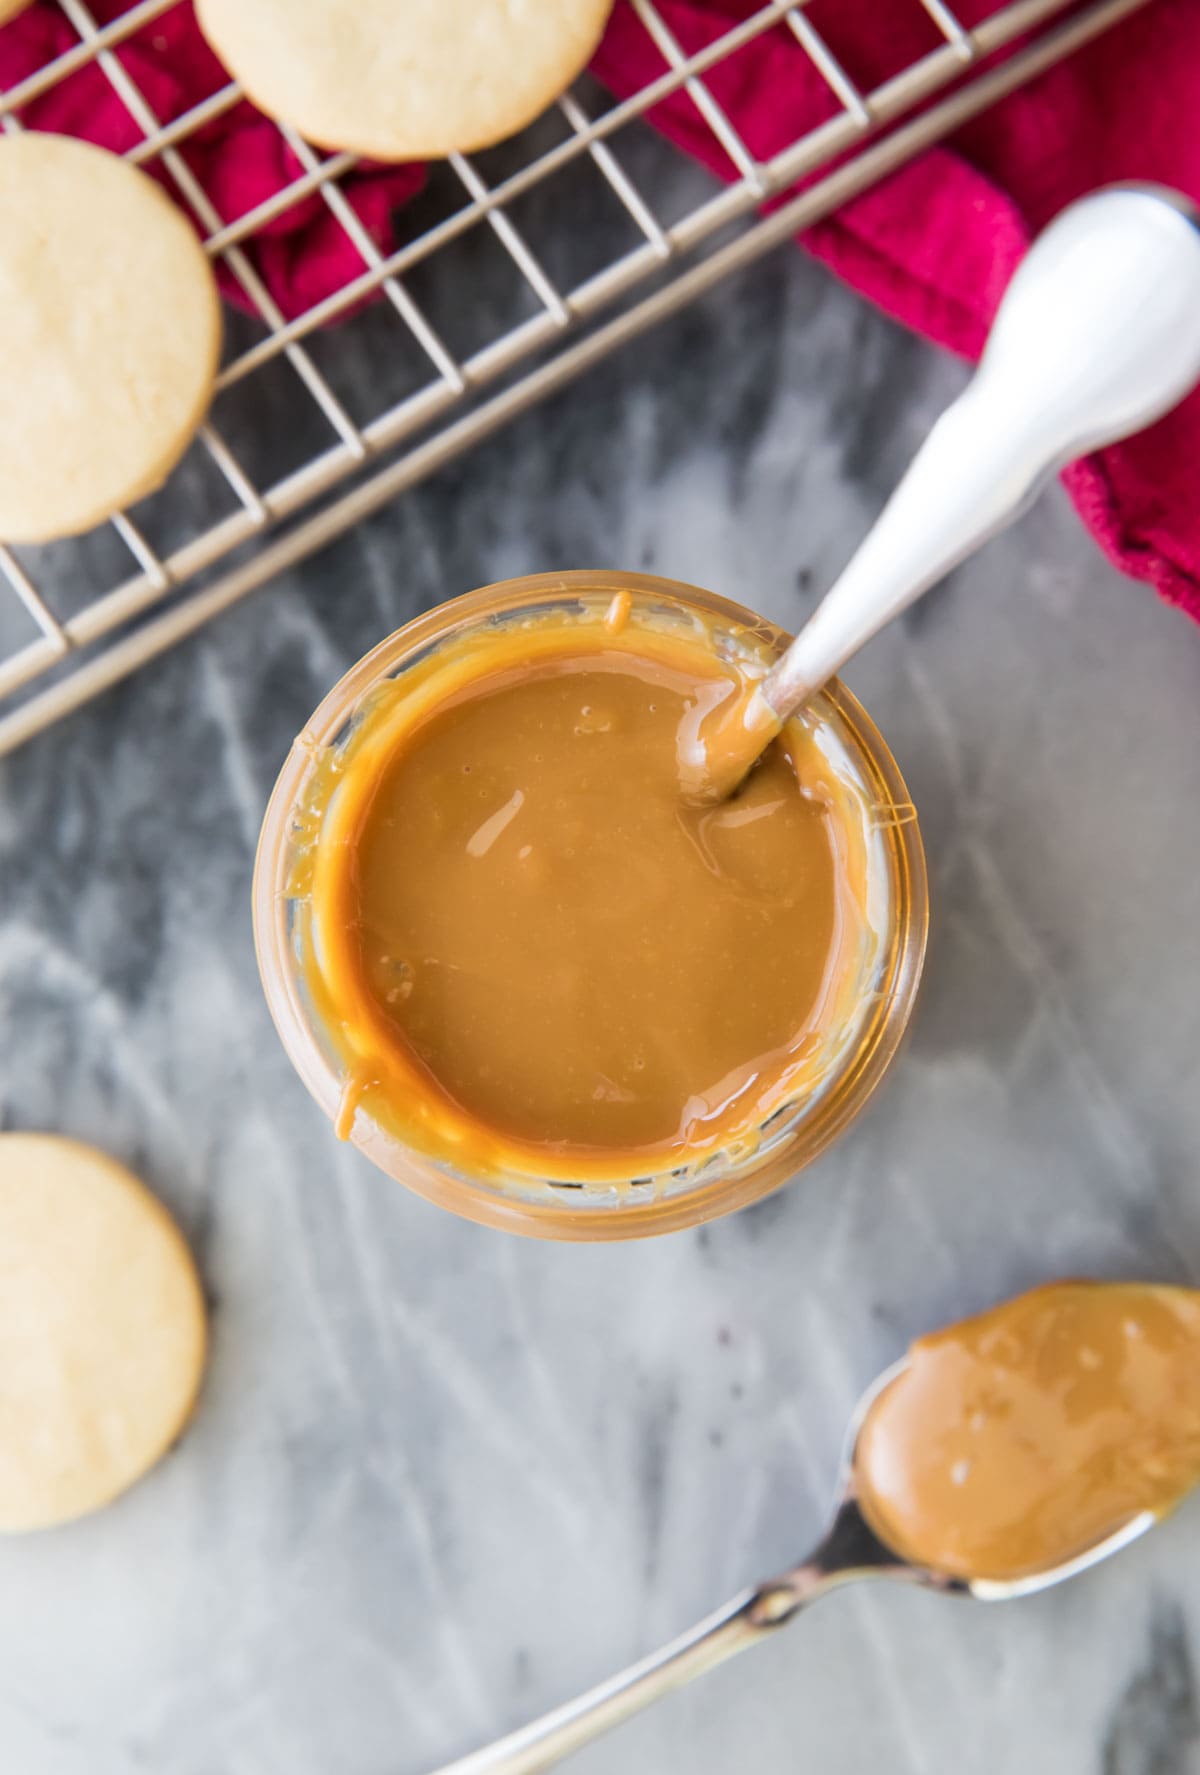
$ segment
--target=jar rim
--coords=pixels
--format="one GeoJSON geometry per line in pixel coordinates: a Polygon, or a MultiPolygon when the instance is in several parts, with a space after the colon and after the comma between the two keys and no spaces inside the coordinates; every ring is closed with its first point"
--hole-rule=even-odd
{"type": "MultiPolygon", "coordinates": [[[[533,1195],[487,1179],[468,1179],[404,1143],[360,1113],[350,1138],[381,1168],[437,1204],[483,1224],[551,1239],[621,1239],[672,1230],[715,1218],[768,1194],[809,1163],[856,1117],[887,1069],[907,1024],[921,973],[927,933],[927,885],[921,836],[904,780],[886,742],[856,698],[835,679],[821,696],[841,740],[848,741],[888,817],[881,823],[889,867],[887,989],[845,1061],[814,1101],[797,1110],[798,1127],[787,1127],[739,1171],[671,1190],[633,1182],[582,1188],[544,1178],[533,1195]]],[[[255,864],[253,894],[255,942],[264,991],[283,1045],[310,1092],[330,1119],[336,1119],[343,1086],[332,1053],[323,1046],[304,1001],[290,923],[298,898],[289,889],[296,820],[321,757],[345,736],[368,692],[451,639],[490,619],[503,619],[628,591],[647,609],[696,611],[774,655],[791,639],[777,625],[716,594],[674,580],[628,572],[573,570],[498,582],[434,607],[376,644],[328,692],[289,750],[267,806],[255,864]]]]}

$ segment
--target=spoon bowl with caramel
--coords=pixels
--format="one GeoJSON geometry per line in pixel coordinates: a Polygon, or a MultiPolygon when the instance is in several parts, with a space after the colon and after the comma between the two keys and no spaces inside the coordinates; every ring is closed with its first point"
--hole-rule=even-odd
{"type": "Polygon", "coordinates": [[[774,1579],[753,1587],[659,1652],[525,1728],[438,1771],[436,1775],[535,1775],[663,1695],[763,1639],[834,1588],[863,1579],[887,1579],[986,1602],[1019,1599],[1079,1575],[1132,1543],[1173,1509],[1200,1478],[1200,1290],[1158,1285],[1069,1281],[1049,1284],[918,1340],[864,1392],[851,1419],[834,1507],[825,1533],[809,1557],[774,1579]]]}

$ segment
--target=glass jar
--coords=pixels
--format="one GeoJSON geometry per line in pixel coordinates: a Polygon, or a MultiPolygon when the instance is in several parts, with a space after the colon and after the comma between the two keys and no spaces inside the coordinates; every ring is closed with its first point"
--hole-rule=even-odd
{"type": "Polygon", "coordinates": [[[711,593],[668,580],[629,573],[572,572],[527,577],[494,585],[437,607],[388,638],[355,665],[329,693],[294,744],[278,780],[264,820],[254,877],[254,926],[266,998],[286,1050],[325,1114],[381,1169],[428,1199],[477,1222],[545,1238],[588,1240],[640,1237],[699,1224],[757,1200],[794,1176],[854,1120],[885,1073],[911,1014],[923,961],[927,924],[926,868],[914,809],[891,753],[858,701],[835,680],[813,701],[808,716],[833,767],[853,789],[862,813],[866,893],[872,935],[818,1073],[755,1129],[720,1149],[658,1174],[589,1183],[525,1174],[475,1176],[407,1144],[361,1109],[346,1114],[347,1063],[306,982],[312,935],[309,884],[340,762],[379,686],[420,668],[425,679],[438,651],[483,638],[500,625],[601,621],[618,591],[630,594],[628,622],[661,634],[674,628],[694,641],[698,628],[718,654],[761,671],[791,639],[775,625],[711,593]]]}

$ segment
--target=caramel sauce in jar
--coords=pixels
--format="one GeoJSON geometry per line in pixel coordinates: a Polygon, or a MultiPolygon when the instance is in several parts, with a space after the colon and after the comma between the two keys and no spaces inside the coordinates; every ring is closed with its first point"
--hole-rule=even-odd
{"type": "MultiPolygon", "coordinates": [[[[356,696],[331,698],[341,723],[319,710],[269,812],[258,872],[273,870],[276,897],[257,916],[287,974],[283,1017],[266,955],[263,974],[286,1042],[299,1060],[293,1017],[312,1040],[302,1065],[330,1109],[341,1133],[438,1200],[465,1185],[478,1212],[482,1200],[546,1207],[560,1224],[605,1205],[622,1219],[672,1220],[671,1198],[714,1198],[740,1178],[759,1183],[808,1117],[836,1132],[838,1086],[898,1035],[893,1012],[911,998],[924,935],[923,875],[910,805],[887,757],[884,771],[833,700],[786,725],[735,797],[717,804],[688,796],[684,754],[701,721],[748,694],[786,638],[718,599],[630,576],[571,574],[528,583],[559,595],[510,601],[498,587],[424,619],[443,631],[428,647],[407,631],[384,646],[403,653],[396,675],[360,666],[356,696]],[[266,856],[274,817],[286,842],[266,856]]],[[[557,1233],[502,1210],[476,1216],[557,1233]]]]}

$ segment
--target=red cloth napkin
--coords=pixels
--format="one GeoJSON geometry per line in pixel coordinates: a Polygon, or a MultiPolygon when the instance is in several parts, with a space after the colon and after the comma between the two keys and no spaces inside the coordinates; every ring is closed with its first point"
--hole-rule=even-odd
{"type": "MultiPolygon", "coordinates": [[[[1105,182],[1129,178],[1159,180],[1200,199],[1200,0],[1157,0],[812,230],[802,243],[844,279],[904,323],[966,357],[978,356],[996,303],[1030,236],[1071,199],[1105,182]]],[[[1064,478],[1077,508],[1110,558],[1200,619],[1200,398],[1198,393],[1149,431],[1073,466],[1064,478]]],[[[765,159],[838,108],[831,92],[781,24],[707,72],[706,83],[755,155],[765,159]]],[[[285,316],[297,315],[362,272],[361,256],[317,192],[256,233],[246,252],[285,316]]],[[[235,220],[303,173],[273,125],[243,102],[188,140],[180,150],[225,223],[235,220]]],[[[943,41],[917,0],[813,0],[808,13],[861,90],[869,90],[943,41]]],[[[135,35],[116,52],[163,123],[224,86],[227,77],[198,31],[190,5],[179,5],[135,35]]],[[[92,64],[24,108],[27,126],[73,133],[122,151],[140,139],[140,129],[101,70],[92,64]]],[[[626,95],[663,73],[666,63],[627,0],[619,0],[593,69],[614,93],[626,95]]],[[[0,85],[7,89],[74,44],[74,34],[57,7],[37,5],[0,31],[0,85]]],[[[391,247],[393,211],[421,188],[422,168],[359,168],[345,184],[350,200],[377,246],[391,247]]],[[[658,8],[684,50],[692,53],[759,9],[760,0],[657,0],[658,8]]],[[[651,121],[723,180],[736,172],[686,94],[678,92],[655,109],[651,121]]],[[[996,0],[956,0],[956,13],[968,25],[996,9],[996,0]]],[[[129,0],[92,0],[101,24],[127,10],[129,0]]],[[[236,279],[222,272],[229,295],[252,308],[236,279]]]]}

